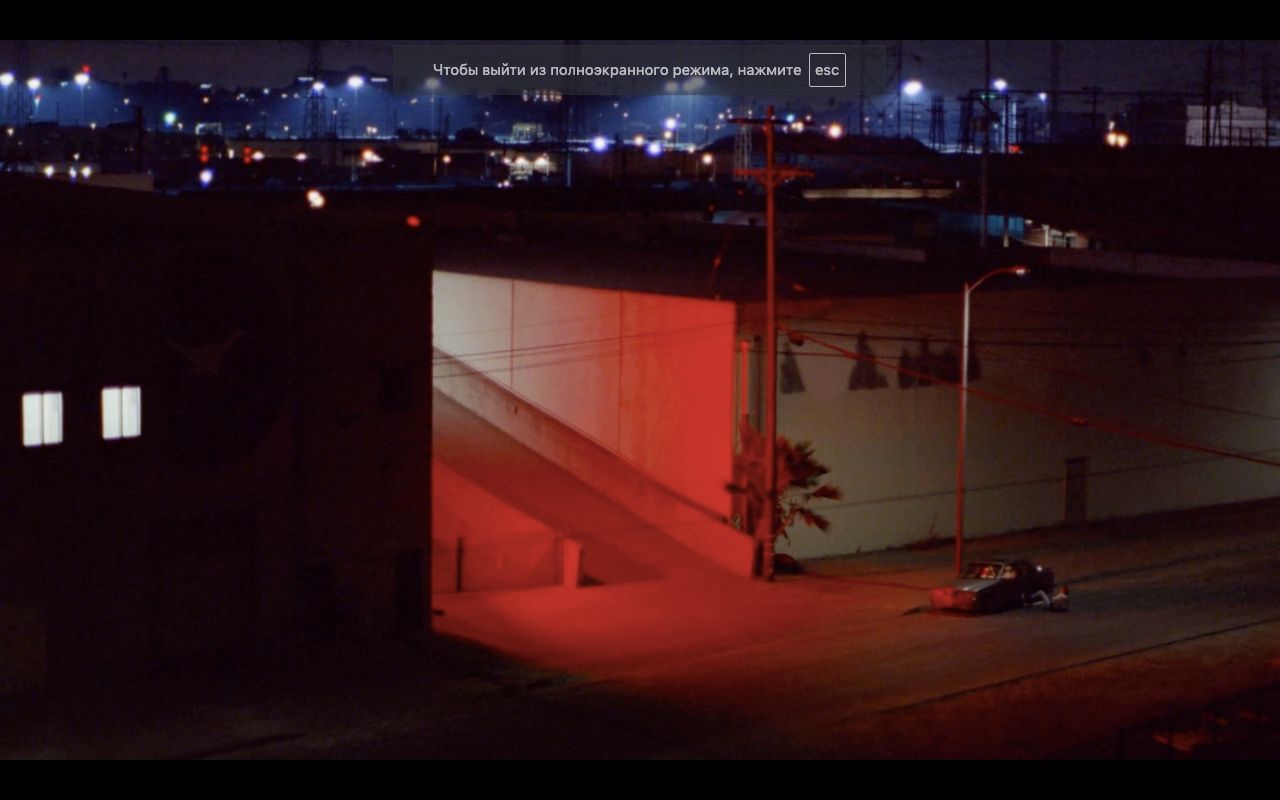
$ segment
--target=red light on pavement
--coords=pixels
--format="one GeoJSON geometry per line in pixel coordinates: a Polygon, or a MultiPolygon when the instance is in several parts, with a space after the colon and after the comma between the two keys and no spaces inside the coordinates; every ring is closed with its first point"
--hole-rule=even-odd
{"type": "Polygon", "coordinates": [[[411,215],[406,218],[406,225],[410,228],[416,229],[421,227],[422,223],[421,219],[416,215],[411,215]]]}

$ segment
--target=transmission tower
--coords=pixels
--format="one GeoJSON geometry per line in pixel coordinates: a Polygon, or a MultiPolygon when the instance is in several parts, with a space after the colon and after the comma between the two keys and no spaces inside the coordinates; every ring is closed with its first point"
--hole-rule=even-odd
{"type": "Polygon", "coordinates": [[[13,72],[15,80],[6,93],[8,97],[8,106],[5,110],[5,120],[20,124],[25,124],[31,121],[34,113],[34,92],[28,88],[27,81],[32,77],[30,68],[29,45],[27,40],[13,40],[13,72]]]}
{"type": "Polygon", "coordinates": [[[325,86],[322,80],[324,40],[308,40],[309,57],[306,77],[310,77],[310,84],[306,88],[306,97],[302,135],[304,140],[311,141],[324,138],[328,127],[327,122],[325,95],[325,86]]]}
{"type": "Polygon", "coordinates": [[[929,142],[931,147],[936,150],[942,150],[946,144],[946,131],[944,98],[936,94],[932,99],[930,110],[930,125],[929,142]]]}
{"type": "Polygon", "coordinates": [[[741,125],[735,138],[734,165],[734,170],[741,170],[750,169],[752,165],[752,131],[749,125],[741,125]]]}

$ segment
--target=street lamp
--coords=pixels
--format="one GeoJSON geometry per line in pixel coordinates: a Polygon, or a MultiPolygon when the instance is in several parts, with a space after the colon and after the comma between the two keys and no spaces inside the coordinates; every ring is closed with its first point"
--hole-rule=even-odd
{"type": "Polygon", "coordinates": [[[908,104],[910,117],[909,129],[909,137],[914,139],[914,124],[916,113],[916,105],[915,98],[923,91],[924,87],[921,81],[917,80],[910,80],[903,85],[903,93],[911,100],[908,104]]]}
{"type": "Polygon", "coordinates": [[[364,78],[359,75],[353,75],[348,78],[347,84],[353,91],[353,109],[352,130],[354,134],[358,130],[358,95],[359,91],[364,85],[364,78]]]}
{"type": "Polygon", "coordinates": [[[90,74],[84,70],[75,75],[74,81],[80,89],[80,124],[84,124],[85,120],[85,90],[90,81],[90,74]]]}
{"type": "Polygon", "coordinates": [[[9,111],[9,95],[10,87],[15,83],[15,75],[11,72],[0,73],[0,88],[3,88],[3,97],[4,107],[2,116],[7,122],[9,111]]]}
{"type": "Polygon", "coordinates": [[[28,89],[32,96],[32,111],[30,120],[34,120],[38,114],[40,99],[39,91],[42,85],[42,80],[38,77],[30,77],[26,83],[28,89]]]}
{"type": "Polygon", "coordinates": [[[1002,274],[1013,274],[1021,277],[1030,273],[1026,266],[1012,266],[992,270],[973,282],[964,284],[960,363],[960,387],[958,393],[958,418],[956,480],[955,543],[955,566],[957,577],[963,571],[963,544],[965,497],[965,454],[969,361],[970,301],[972,292],[990,278],[1002,274]]]}

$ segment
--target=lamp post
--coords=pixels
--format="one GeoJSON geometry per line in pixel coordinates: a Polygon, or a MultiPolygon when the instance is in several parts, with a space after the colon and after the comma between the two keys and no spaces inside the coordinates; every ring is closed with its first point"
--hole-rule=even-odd
{"type": "Polygon", "coordinates": [[[38,93],[42,85],[41,78],[32,76],[34,77],[29,78],[26,84],[31,96],[32,106],[32,110],[27,120],[19,120],[28,123],[33,121],[38,113],[40,95],[38,93]]]}
{"type": "Polygon", "coordinates": [[[963,290],[960,366],[960,385],[958,393],[958,416],[956,478],[955,541],[955,574],[960,575],[963,569],[963,545],[965,502],[965,455],[969,362],[970,300],[972,292],[990,278],[1001,274],[1028,275],[1029,269],[1024,266],[1010,266],[989,271],[972,283],[965,282],[963,290]]]}
{"type": "Polygon", "coordinates": [[[86,124],[85,113],[85,92],[90,80],[90,74],[86,71],[81,71],[75,75],[74,81],[79,88],[80,92],[80,116],[78,122],[81,125],[86,124]]]}
{"type": "Polygon", "coordinates": [[[914,138],[914,123],[916,112],[916,102],[915,98],[923,91],[923,84],[918,80],[911,80],[903,85],[902,91],[910,100],[908,106],[910,115],[909,134],[909,138],[914,138]]]}
{"type": "Polygon", "coordinates": [[[3,111],[0,115],[0,119],[8,122],[9,108],[9,91],[15,80],[15,75],[11,72],[0,73],[0,85],[3,89],[3,111]]]}
{"type": "Polygon", "coordinates": [[[347,84],[353,91],[353,102],[352,125],[353,138],[360,138],[358,132],[359,128],[358,117],[358,101],[359,91],[364,85],[364,78],[360,75],[351,75],[348,79],[347,84]]]}

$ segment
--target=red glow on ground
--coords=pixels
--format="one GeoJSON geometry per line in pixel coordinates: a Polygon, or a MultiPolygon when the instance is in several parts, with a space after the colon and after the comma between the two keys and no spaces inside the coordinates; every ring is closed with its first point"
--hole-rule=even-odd
{"type": "Polygon", "coordinates": [[[411,215],[406,218],[406,225],[410,228],[416,229],[421,227],[422,223],[421,219],[416,215],[411,215]]]}

